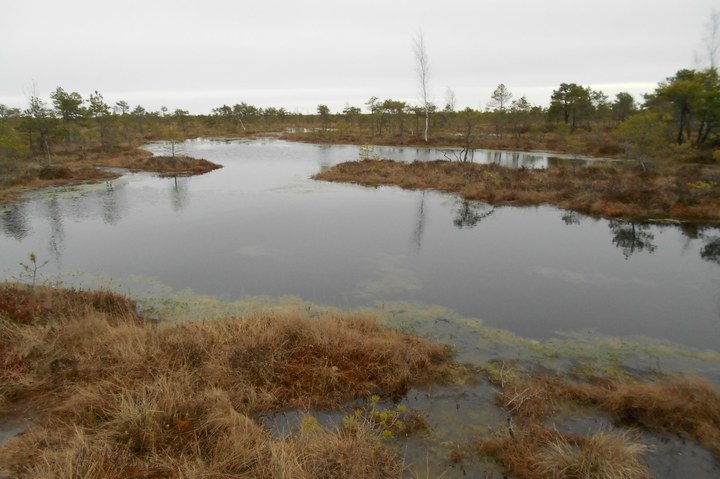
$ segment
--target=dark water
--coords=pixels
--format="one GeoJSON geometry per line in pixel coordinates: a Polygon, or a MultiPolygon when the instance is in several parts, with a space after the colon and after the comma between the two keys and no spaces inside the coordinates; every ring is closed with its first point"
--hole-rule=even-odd
{"type": "MultiPolygon", "coordinates": [[[[119,278],[150,277],[176,291],[186,289],[231,300],[257,295],[295,295],[309,301],[346,308],[400,301],[443,306],[493,326],[538,339],[552,337],[558,332],[594,330],[613,336],[648,336],[715,351],[720,343],[720,229],[710,227],[698,229],[669,226],[647,226],[587,218],[550,207],[494,208],[438,193],[405,191],[392,187],[372,188],[312,181],[310,175],[333,164],[358,158],[358,146],[319,146],[271,140],[243,141],[195,140],[185,144],[189,154],[223,164],[225,168],[194,178],[163,179],[146,174],[129,174],[112,183],[34,195],[32,199],[0,210],[0,279],[16,277],[31,251],[50,263],[40,271],[42,279],[59,275],[69,282],[83,275],[119,278]]],[[[474,161],[494,161],[514,167],[543,167],[553,160],[547,156],[478,151],[474,161]]],[[[378,156],[407,160],[443,158],[442,151],[376,147],[378,156]]]]}

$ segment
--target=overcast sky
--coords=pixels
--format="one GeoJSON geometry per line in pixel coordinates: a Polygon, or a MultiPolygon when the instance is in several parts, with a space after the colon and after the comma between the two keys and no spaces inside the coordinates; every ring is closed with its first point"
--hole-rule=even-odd
{"type": "Polygon", "coordinates": [[[0,0],[3,21],[0,30],[0,103],[24,108],[35,84],[38,95],[46,98],[57,86],[86,96],[98,89],[110,105],[121,99],[150,110],[183,108],[195,113],[209,113],[212,107],[243,102],[310,114],[322,102],[337,112],[347,104],[362,107],[371,96],[420,103],[412,38],[422,30],[430,60],[430,84],[433,101],[443,107],[448,86],[455,92],[458,107],[484,108],[494,87],[503,82],[517,98],[525,94],[531,103],[547,106],[551,92],[562,82],[589,85],[612,96],[621,90],[638,96],[680,69],[703,67],[707,57],[700,56],[703,33],[713,7],[718,8],[718,0],[494,0],[397,1],[393,0],[255,0],[140,0],[0,0]]]}

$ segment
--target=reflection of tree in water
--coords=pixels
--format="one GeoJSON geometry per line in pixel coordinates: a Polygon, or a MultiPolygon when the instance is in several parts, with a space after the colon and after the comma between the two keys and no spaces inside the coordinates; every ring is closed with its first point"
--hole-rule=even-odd
{"type": "Polygon", "coordinates": [[[691,239],[700,240],[704,243],[700,250],[700,255],[703,260],[715,263],[720,264],[720,236],[717,235],[720,233],[720,227],[714,226],[696,225],[692,225],[692,230],[688,232],[683,224],[683,233],[691,239]]]}
{"type": "Polygon", "coordinates": [[[703,247],[700,252],[700,257],[706,261],[717,263],[720,264],[720,237],[712,237],[703,247]]]}
{"type": "Polygon", "coordinates": [[[652,253],[657,249],[656,245],[651,242],[654,240],[654,235],[648,231],[649,227],[648,225],[637,224],[633,222],[628,222],[617,220],[610,220],[609,226],[614,236],[612,241],[615,246],[622,249],[625,257],[627,260],[633,253],[645,251],[652,253]]]}
{"type": "Polygon", "coordinates": [[[697,239],[703,236],[703,231],[705,228],[701,225],[690,223],[680,223],[679,227],[685,237],[692,239],[697,239]]]}
{"type": "Polygon", "coordinates": [[[684,223],[678,226],[687,239],[683,249],[684,252],[694,247],[694,240],[702,240],[704,243],[700,250],[700,257],[706,261],[720,264],[720,236],[717,235],[720,233],[720,227],[715,226],[701,225],[689,223],[684,223]]]}
{"type": "Polygon", "coordinates": [[[180,212],[187,207],[189,197],[188,194],[188,178],[175,176],[170,192],[171,194],[171,201],[172,207],[175,212],[180,212]]]}
{"type": "Polygon", "coordinates": [[[474,227],[484,219],[494,213],[494,209],[485,203],[473,202],[466,200],[461,200],[458,204],[457,214],[453,221],[454,225],[459,228],[470,228],[474,227]]]}
{"type": "Polygon", "coordinates": [[[0,216],[0,226],[7,235],[18,241],[22,241],[31,232],[27,224],[26,211],[25,211],[27,207],[25,203],[15,203],[5,208],[0,216]]]}
{"type": "Polygon", "coordinates": [[[421,249],[423,236],[426,222],[425,205],[424,206],[425,198],[425,192],[422,192],[420,203],[418,209],[417,221],[416,226],[413,231],[412,238],[412,242],[418,252],[421,249]]]}
{"type": "Polygon", "coordinates": [[[330,168],[332,164],[332,160],[331,151],[329,145],[319,145],[319,152],[318,159],[320,171],[325,171],[330,168]]]}
{"type": "Polygon", "coordinates": [[[103,219],[106,224],[114,224],[118,221],[120,217],[117,194],[115,190],[115,186],[111,182],[107,182],[105,191],[101,193],[102,205],[102,211],[103,219]]]}
{"type": "Polygon", "coordinates": [[[566,211],[562,214],[561,218],[566,225],[579,225],[581,221],[582,216],[579,214],[572,211],[566,211]]]}
{"type": "Polygon", "coordinates": [[[56,262],[60,262],[64,245],[65,234],[63,220],[63,213],[61,209],[57,198],[53,197],[46,203],[48,215],[50,222],[50,226],[49,249],[55,258],[56,262]]]}

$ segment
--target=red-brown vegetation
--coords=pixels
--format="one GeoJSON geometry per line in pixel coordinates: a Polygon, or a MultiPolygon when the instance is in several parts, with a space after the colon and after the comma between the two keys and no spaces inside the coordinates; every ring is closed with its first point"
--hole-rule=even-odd
{"type": "Polygon", "coordinates": [[[337,407],[349,401],[375,394],[402,395],[409,386],[437,379],[456,371],[448,348],[381,327],[373,318],[355,315],[330,315],[312,319],[299,315],[270,312],[248,316],[178,324],[152,324],[139,318],[131,301],[111,293],[6,285],[0,287],[0,408],[30,407],[37,416],[29,429],[0,448],[0,473],[22,478],[79,477],[107,478],[188,477],[400,477],[403,468],[392,449],[378,447],[379,433],[367,423],[331,431],[315,428],[282,438],[275,438],[256,420],[261,413],[297,408],[337,407]]]}
{"type": "Polygon", "coordinates": [[[458,194],[468,200],[477,200],[495,204],[534,205],[546,203],[592,216],[638,220],[671,220],[700,222],[720,220],[720,185],[717,168],[694,166],[668,166],[659,170],[644,171],[632,164],[622,163],[599,163],[583,167],[555,166],[545,169],[511,169],[493,164],[488,165],[442,161],[403,163],[387,160],[365,160],[340,164],[315,175],[314,179],[354,183],[370,186],[393,185],[408,189],[429,189],[458,194]]]}
{"type": "Polygon", "coordinates": [[[639,459],[648,449],[625,433],[602,432],[586,437],[550,430],[544,425],[549,417],[568,407],[592,408],[610,415],[618,424],[640,428],[661,434],[680,435],[698,441],[720,459],[720,391],[704,379],[698,377],[676,376],[644,381],[627,379],[595,378],[590,382],[571,382],[561,377],[540,375],[521,380],[510,380],[496,398],[498,404],[508,411],[510,419],[507,432],[494,437],[478,439],[472,448],[480,454],[495,457],[515,476],[523,478],[555,478],[586,477],[609,478],[643,478],[649,475],[639,459]]]}
{"type": "Polygon", "coordinates": [[[54,186],[115,179],[120,175],[106,168],[122,168],[159,173],[166,176],[182,176],[202,174],[222,167],[221,166],[203,159],[197,159],[184,156],[175,157],[155,156],[145,150],[130,149],[111,153],[92,150],[74,151],[55,156],[51,164],[31,162],[16,162],[17,167],[6,170],[0,180],[0,204],[15,201],[22,192],[54,186]]]}
{"type": "Polygon", "coordinates": [[[167,157],[169,156],[150,156],[143,158],[139,158],[123,166],[129,169],[153,172],[168,176],[183,176],[203,174],[213,170],[221,168],[221,165],[216,164],[204,159],[197,159],[185,156],[167,157]]]}

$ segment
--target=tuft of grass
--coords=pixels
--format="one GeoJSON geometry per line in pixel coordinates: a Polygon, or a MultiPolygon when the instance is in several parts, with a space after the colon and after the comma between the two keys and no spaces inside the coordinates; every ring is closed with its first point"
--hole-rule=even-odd
{"type": "Polygon", "coordinates": [[[570,479],[574,478],[597,479],[645,479],[650,477],[649,473],[641,458],[649,451],[649,447],[633,440],[627,432],[621,433],[599,432],[586,439],[575,442],[564,440],[556,440],[539,452],[534,459],[536,477],[544,477],[556,479],[570,479]]]}
{"type": "Polygon", "coordinates": [[[650,450],[647,446],[637,442],[627,433],[599,432],[587,438],[572,434],[564,434],[548,429],[539,423],[530,421],[522,423],[512,434],[488,438],[476,441],[474,448],[479,455],[496,457],[513,476],[522,479],[572,479],[576,478],[599,479],[645,479],[651,477],[641,458],[650,450]]]}

